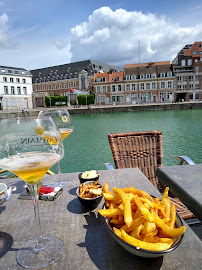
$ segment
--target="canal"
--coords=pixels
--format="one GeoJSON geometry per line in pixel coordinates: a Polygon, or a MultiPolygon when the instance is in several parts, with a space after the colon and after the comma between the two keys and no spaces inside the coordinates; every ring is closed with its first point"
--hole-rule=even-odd
{"type": "MultiPolygon", "coordinates": [[[[88,170],[101,170],[106,168],[102,163],[107,161],[113,164],[113,160],[109,144],[107,134],[112,133],[130,131],[162,130],[163,134],[163,148],[164,166],[177,165],[178,160],[171,158],[172,155],[184,155],[189,157],[196,163],[202,163],[202,109],[192,109],[188,110],[154,111],[132,112],[109,113],[95,114],[88,114],[72,115],[74,127],[73,133],[68,136],[64,142],[65,150],[65,155],[61,162],[61,171],[65,173],[68,172],[77,172],[88,170]]],[[[55,166],[52,171],[56,171],[55,166]]]]}

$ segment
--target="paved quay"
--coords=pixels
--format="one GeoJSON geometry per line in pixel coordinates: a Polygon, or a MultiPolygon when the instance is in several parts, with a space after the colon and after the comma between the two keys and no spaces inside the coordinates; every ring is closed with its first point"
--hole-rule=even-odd
{"type": "MultiPolygon", "coordinates": [[[[96,105],[84,106],[86,105],[63,107],[56,107],[46,108],[48,110],[53,110],[63,108],[67,109],[70,113],[71,114],[85,114],[104,113],[125,112],[150,111],[169,110],[190,109],[202,109],[202,101],[199,101],[195,102],[191,102],[169,103],[161,103],[149,104],[119,105],[96,105]]],[[[27,115],[28,116],[37,116],[40,110],[44,110],[45,108],[38,108],[36,109],[32,109],[21,111],[16,111],[12,110],[8,111],[0,111],[0,119],[9,118],[27,115]]]]}

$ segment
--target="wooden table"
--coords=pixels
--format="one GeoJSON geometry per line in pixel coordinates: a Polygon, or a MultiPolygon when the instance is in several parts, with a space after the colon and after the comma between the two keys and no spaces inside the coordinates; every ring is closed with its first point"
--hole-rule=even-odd
{"type": "Polygon", "coordinates": [[[156,174],[163,183],[167,186],[169,186],[172,192],[189,208],[200,221],[202,221],[202,164],[198,164],[196,165],[174,166],[165,167],[161,167],[157,168],[156,174]]]}
{"type": "MultiPolygon", "coordinates": [[[[107,230],[102,219],[97,213],[97,209],[89,212],[80,204],[75,193],[76,189],[79,184],[78,173],[62,174],[66,184],[70,184],[69,188],[64,189],[63,193],[54,201],[40,201],[40,215],[43,234],[52,235],[58,237],[64,242],[64,251],[61,257],[54,263],[42,269],[51,270],[84,269],[99,269],[103,270],[114,269],[142,269],[148,269],[155,270],[160,269],[164,270],[189,269],[196,270],[201,269],[202,261],[202,243],[188,226],[182,243],[176,250],[162,257],[153,259],[147,259],[135,256],[129,253],[118,244],[111,236],[107,230]]],[[[1,245],[6,240],[9,248],[5,251],[0,260],[0,268],[3,270],[18,270],[23,268],[17,264],[16,259],[17,250],[26,242],[33,237],[35,232],[33,223],[34,217],[32,202],[18,199],[19,195],[23,190],[24,182],[14,179],[9,179],[1,181],[9,184],[12,182],[16,185],[17,189],[11,196],[10,200],[0,207],[0,227],[1,245]]],[[[119,169],[121,170],[104,171],[100,171],[100,183],[108,182],[111,187],[129,187],[132,185],[137,188],[145,190],[151,194],[159,196],[158,192],[139,169],[119,169]]],[[[55,176],[46,176],[43,182],[47,184],[54,181],[55,176]]],[[[102,208],[103,200],[98,207],[102,208]]]]}

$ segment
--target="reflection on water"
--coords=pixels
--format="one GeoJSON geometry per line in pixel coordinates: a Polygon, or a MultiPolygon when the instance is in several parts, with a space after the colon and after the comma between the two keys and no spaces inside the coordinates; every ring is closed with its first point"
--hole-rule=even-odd
{"type": "Polygon", "coordinates": [[[198,110],[153,111],[138,112],[110,113],[86,115],[72,115],[74,129],[73,133],[68,136],[64,142],[65,146],[65,155],[61,163],[61,168],[62,172],[71,172],[89,170],[94,169],[98,170],[105,169],[103,162],[108,161],[113,163],[112,156],[108,141],[107,135],[110,133],[130,131],[163,130],[163,136],[164,165],[177,165],[177,160],[169,157],[172,155],[184,155],[188,156],[196,163],[202,163],[202,142],[201,138],[202,132],[202,109],[198,110]]]}

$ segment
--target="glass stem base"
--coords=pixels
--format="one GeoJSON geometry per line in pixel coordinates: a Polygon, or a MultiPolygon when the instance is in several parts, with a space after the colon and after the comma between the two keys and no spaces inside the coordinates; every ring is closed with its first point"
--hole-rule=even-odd
{"type": "Polygon", "coordinates": [[[26,243],[18,250],[17,257],[17,261],[20,266],[27,268],[39,268],[44,267],[56,261],[62,254],[64,249],[64,245],[62,241],[58,238],[51,236],[44,236],[42,237],[43,241],[43,247],[40,248],[37,243],[36,240],[31,240],[26,243]]]}

